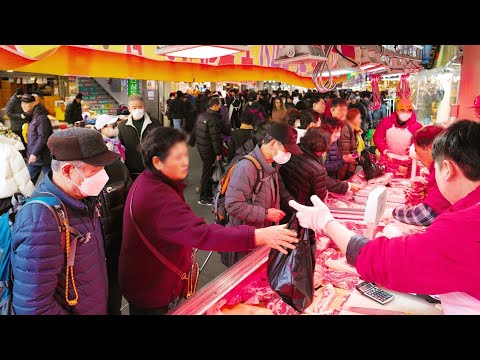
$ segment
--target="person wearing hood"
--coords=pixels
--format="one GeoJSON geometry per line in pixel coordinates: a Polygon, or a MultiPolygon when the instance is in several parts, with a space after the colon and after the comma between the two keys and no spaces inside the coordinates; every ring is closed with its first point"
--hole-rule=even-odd
{"type": "Polygon", "coordinates": [[[383,119],[378,126],[373,137],[374,142],[380,153],[386,156],[389,152],[398,155],[408,155],[408,150],[412,144],[412,140],[413,134],[423,126],[417,121],[412,102],[406,98],[401,98],[396,106],[396,111],[390,116],[383,119]]]}
{"type": "Polygon", "coordinates": [[[47,116],[48,114],[43,106],[35,102],[35,98],[30,94],[24,94],[21,99],[21,105],[26,119],[29,123],[27,137],[28,141],[27,152],[27,156],[28,168],[32,182],[35,184],[41,172],[47,174],[50,169],[51,159],[50,151],[47,146],[47,140],[53,132],[51,123],[47,116]]]}
{"type": "Polygon", "coordinates": [[[17,88],[15,94],[11,97],[6,106],[6,112],[11,124],[11,130],[21,138],[24,145],[26,148],[26,144],[23,138],[22,133],[22,128],[23,124],[29,122],[25,118],[25,116],[21,106],[21,99],[24,94],[23,88],[17,88]]]}

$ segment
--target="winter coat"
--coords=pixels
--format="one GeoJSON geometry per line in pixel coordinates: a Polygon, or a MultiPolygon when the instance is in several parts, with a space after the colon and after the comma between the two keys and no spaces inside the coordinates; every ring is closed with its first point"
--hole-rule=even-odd
{"type": "Polygon", "coordinates": [[[98,197],[101,207],[101,223],[104,240],[106,258],[119,257],[122,238],[122,233],[123,215],[125,203],[132,181],[128,170],[121,160],[119,158],[111,164],[106,166],[105,169],[109,177],[109,180],[98,197]]]}
{"type": "Polygon", "coordinates": [[[276,111],[272,111],[271,115],[271,119],[272,123],[274,121],[281,122],[283,117],[286,113],[287,112],[282,110],[278,110],[276,111]]]}
{"type": "Polygon", "coordinates": [[[140,135],[133,124],[133,119],[131,113],[128,117],[128,120],[119,124],[118,128],[119,130],[119,138],[121,142],[125,147],[126,158],[125,163],[131,174],[140,174],[145,168],[140,150],[138,148],[140,143],[152,129],[161,126],[158,120],[152,118],[146,113],[145,113],[143,126],[140,135]]]}
{"type": "Polygon", "coordinates": [[[11,198],[15,193],[20,192],[25,196],[28,197],[32,194],[35,188],[30,179],[30,176],[24,160],[18,149],[15,147],[14,143],[23,144],[15,140],[0,135],[0,199],[11,198]]]}
{"type": "Polygon", "coordinates": [[[67,105],[65,112],[65,121],[70,124],[74,124],[77,121],[81,121],[83,120],[82,113],[81,103],[78,103],[75,99],[74,101],[67,105]]]}
{"type": "MultiPolygon", "coordinates": [[[[66,258],[65,242],[59,234],[56,221],[49,209],[40,204],[31,204],[18,213],[12,232],[12,266],[14,279],[13,296],[13,304],[16,314],[25,315],[43,314],[48,315],[67,315],[71,314],[86,315],[104,315],[107,311],[107,275],[103,239],[100,222],[99,213],[92,204],[87,205],[88,200],[77,200],[65,193],[53,183],[51,170],[43,179],[33,195],[39,192],[50,192],[57,196],[65,205],[67,212],[70,226],[78,230],[84,237],[85,241],[77,241],[74,262],[74,277],[79,297],[77,305],[69,306],[65,299],[65,278],[66,258]]],[[[74,292],[70,280],[69,293],[69,299],[74,298],[74,292]]]]}
{"type": "Polygon", "coordinates": [[[183,271],[187,271],[191,264],[192,247],[204,250],[221,251],[242,251],[254,249],[254,228],[246,226],[228,228],[218,225],[205,223],[204,219],[197,216],[185,201],[184,196],[185,183],[172,181],[159,172],[153,172],[147,169],[137,178],[128,195],[124,213],[123,234],[119,268],[119,278],[123,293],[128,302],[144,308],[156,308],[166,306],[179,296],[183,282],[178,275],[168,268],[154,256],[142,241],[134,229],[129,210],[130,202],[135,183],[139,182],[135,195],[133,205],[133,211],[136,223],[149,241],[161,254],[183,271]]]}
{"type": "Polygon", "coordinates": [[[413,135],[418,129],[422,128],[422,124],[418,123],[416,117],[415,112],[413,112],[411,117],[403,126],[399,126],[397,122],[397,116],[396,111],[389,116],[383,119],[378,126],[374,134],[373,138],[375,145],[378,149],[382,155],[386,149],[400,155],[406,155],[406,150],[401,153],[395,151],[397,147],[404,148],[410,147],[412,143],[411,139],[413,135]],[[401,140],[402,142],[401,146],[394,144],[388,144],[387,139],[389,132],[394,133],[394,139],[396,137],[394,132],[399,130],[407,130],[409,131],[405,134],[407,139],[410,138],[410,141],[401,140]]]}
{"type": "Polygon", "coordinates": [[[235,156],[236,152],[244,143],[250,139],[252,139],[253,129],[252,127],[248,128],[239,128],[234,131],[230,140],[228,144],[229,152],[229,161],[231,161],[235,156]]]}
{"type": "Polygon", "coordinates": [[[234,226],[242,224],[252,225],[256,228],[264,228],[273,225],[270,221],[266,220],[265,210],[271,208],[279,209],[289,207],[288,201],[293,199],[286,189],[285,186],[278,173],[278,167],[274,167],[266,161],[258,144],[250,154],[258,160],[262,167],[264,173],[259,193],[255,195],[252,202],[253,188],[257,178],[257,170],[254,164],[248,160],[242,160],[238,162],[232,173],[230,181],[225,194],[225,207],[230,216],[228,226],[234,226]]]}
{"type": "Polygon", "coordinates": [[[38,159],[30,165],[38,166],[49,165],[51,162],[51,154],[47,146],[47,140],[53,132],[52,126],[47,114],[48,114],[45,108],[39,104],[34,107],[32,113],[32,118],[28,125],[27,142],[27,160],[31,155],[35,155],[38,159]]]}
{"type": "Polygon", "coordinates": [[[186,106],[182,98],[178,97],[176,97],[171,103],[170,112],[172,119],[182,119],[186,117],[186,106]]]}
{"type": "MultiPolygon", "coordinates": [[[[348,122],[343,126],[341,131],[341,135],[337,142],[338,146],[338,151],[342,156],[350,154],[357,153],[357,143],[356,136],[354,130],[348,122]]],[[[356,169],[356,164],[345,163],[338,171],[336,177],[341,180],[346,180],[345,176],[347,172],[355,173],[356,169]]]]}
{"type": "Polygon", "coordinates": [[[210,109],[207,110],[207,111],[199,115],[196,123],[195,136],[197,149],[202,156],[211,157],[222,155],[222,147],[221,118],[222,116],[220,112],[216,112],[210,109]]]}
{"type": "Polygon", "coordinates": [[[345,162],[338,148],[338,140],[331,145],[331,146],[327,153],[327,155],[325,161],[325,166],[329,176],[332,178],[336,179],[337,177],[338,169],[339,171],[344,164],[345,166],[345,162]]]}
{"type": "Polygon", "coordinates": [[[6,106],[6,113],[10,120],[11,124],[11,131],[17,132],[22,130],[22,124],[27,123],[27,119],[22,119],[21,116],[24,112],[21,106],[21,100],[16,97],[16,95],[13,95],[8,102],[6,106]]]}
{"type": "MultiPolygon", "coordinates": [[[[328,191],[342,194],[346,193],[348,187],[347,183],[329,178],[323,163],[323,156],[318,156],[303,144],[298,144],[304,154],[293,155],[289,161],[280,168],[280,173],[285,184],[287,190],[295,199],[298,203],[309,206],[313,205],[309,199],[313,195],[317,195],[322,201],[326,196],[328,191]]],[[[286,212],[292,210],[289,208],[281,208],[286,212]]]]}

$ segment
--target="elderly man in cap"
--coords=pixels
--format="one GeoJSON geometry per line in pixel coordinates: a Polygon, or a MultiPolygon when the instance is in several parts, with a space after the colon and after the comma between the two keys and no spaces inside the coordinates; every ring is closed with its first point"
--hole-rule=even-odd
{"type": "Polygon", "coordinates": [[[25,114],[25,118],[28,122],[27,143],[27,156],[28,168],[32,182],[35,184],[41,172],[45,174],[50,170],[51,157],[50,152],[47,146],[47,141],[53,132],[52,126],[50,121],[47,117],[48,113],[44,107],[36,101],[34,96],[30,94],[24,94],[21,99],[21,106],[25,114]]]}
{"type": "Polygon", "coordinates": [[[69,124],[73,124],[78,121],[82,121],[83,120],[81,103],[83,99],[83,95],[82,93],[78,93],[75,97],[75,98],[71,103],[67,105],[65,112],[65,121],[69,124]]]}
{"type": "Polygon", "coordinates": [[[77,241],[69,247],[70,256],[67,264],[66,251],[66,234],[60,235],[56,219],[46,206],[34,203],[18,213],[12,232],[12,245],[15,250],[12,254],[12,266],[14,279],[13,296],[13,306],[16,314],[47,314],[56,315],[83,314],[102,315],[107,313],[107,297],[108,285],[103,236],[100,221],[100,207],[96,198],[109,179],[104,167],[119,158],[119,155],[108,150],[99,132],[92,129],[75,127],[56,132],[48,139],[48,146],[52,154],[52,170],[42,180],[33,195],[48,192],[59,198],[65,206],[71,233],[70,239],[77,241]],[[72,270],[66,282],[66,267],[72,270]]]}

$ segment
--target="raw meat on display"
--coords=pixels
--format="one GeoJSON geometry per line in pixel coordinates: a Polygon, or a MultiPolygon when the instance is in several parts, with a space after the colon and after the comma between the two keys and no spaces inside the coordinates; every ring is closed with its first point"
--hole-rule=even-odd
{"type": "Polygon", "coordinates": [[[390,172],[388,172],[380,176],[369,180],[368,183],[369,184],[381,185],[385,186],[394,178],[394,174],[390,172]]]}
{"type": "Polygon", "coordinates": [[[287,304],[279,297],[278,298],[268,302],[265,307],[273,312],[274,315],[299,315],[299,312],[298,312],[293,308],[287,304]]]}
{"type": "Polygon", "coordinates": [[[314,295],[314,299],[311,305],[306,309],[305,309],[304,313],[314,315],[322,315],[331,313],[330,306],[336,297],[336,293],[334,288],[331,284],[327,284],[326,286],[316,291],[314,295]]]}

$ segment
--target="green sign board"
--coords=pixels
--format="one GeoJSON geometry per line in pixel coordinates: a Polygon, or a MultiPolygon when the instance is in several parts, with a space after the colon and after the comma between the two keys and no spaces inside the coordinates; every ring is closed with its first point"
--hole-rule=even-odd
{"type": "Polygon", "coordinates": [[[128,85],[127,90],[128,96],[132,95],[133,94],[139,94],[140,92],[140,81],[138,80],[128,80],[128,85]]]}

